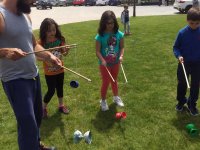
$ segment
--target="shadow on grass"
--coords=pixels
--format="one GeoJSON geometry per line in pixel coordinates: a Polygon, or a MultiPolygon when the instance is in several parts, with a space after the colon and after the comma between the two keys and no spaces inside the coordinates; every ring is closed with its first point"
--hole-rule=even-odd
{"type": "Polygon", "coordinates": [[[62,114],[58,111],[51,116],[46,119],[44,119],[42,120],[42,124],[41,128],[42,138],[47,138],[51,136],[55,129],[59,128],[60,130],[60,132],[62,136],[65,140],[66,142],[65,128],[64,128],[65,126],[63,122],[62,121],[61,115],[64,115],[62,114]]]}
{"type": "Polygon", "coordinates": [[[120,132],[124,133],[125,128],[124,125],[123,121],[119,119],[116,119],[115,116],[117,111],[116,107],[116,103],[115,105],[114,103],[109,106],[109,110],[104,112],[100,110],[99,111],[96,115],[96,118],[91,121],[94,126],[98,132],[106,132],[112,128],[114,124],[114,123],[118,123],[118,127],[120,132]]]}
{"type": "Polygon", "coordinates": [[[179,130],[180,130],[181,133],[184,133],[185,137],[186,137],[192,141],[193,142],[199,142],[200,140],[199,135],[194,137],[190,136],[189,133],[188,133],[186,128],[187,124],[193,123],[191,124],[194,124],[199,130],[200,128],[200,120],[199,116],[191,116],[191,115],[187,108],[185,107],[184,107],[182,112],[177,112],[177,119],[174,119],[173,121],[173,125],[179,130]],[[184,131],[186,132],[183,132],[184,131]]]}

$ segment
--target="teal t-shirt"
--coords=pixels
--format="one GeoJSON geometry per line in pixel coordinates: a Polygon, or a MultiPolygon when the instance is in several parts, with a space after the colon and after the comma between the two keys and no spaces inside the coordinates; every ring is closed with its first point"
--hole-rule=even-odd
{"type": "MultiPolygon", "coordinates": [[[[101,47],[100,52],[102,56],[105,60],[109,66],[115,64],[117,64],[119,62],[120,52],[120,40],[124,37],[124,33],[123,33],[120,31],[116,32],[118,33],[104,33],[103,36],[101,36],[98,34],[96,35],[95,40],[97,40],[101,45],[101,47]]],[[[99,59],[99,64],[101,64],[101,62],[99,59]]]]}

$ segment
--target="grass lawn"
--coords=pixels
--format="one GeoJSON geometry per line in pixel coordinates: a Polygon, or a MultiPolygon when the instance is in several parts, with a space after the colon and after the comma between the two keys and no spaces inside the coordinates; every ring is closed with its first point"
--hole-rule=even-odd
{"type": "MultiPolygon", "coordinates": [[[[175,112],[176,99],[176,87],[177,83],[176,76],[177,61],[173,55],[172,51],[172,47],[177,34],[178,30],[186,25],[186,15],[175,15],[173,16],[156,16],[131,18],[131,29],[132,35],[125,37],[125,53],[123,65],[129,83],[126,84],[121,70],[119,74],[119,92],[125,104],[125,108],[118,108],[112,102],[112,94],[111,89],[109,89],[107,98],[110,109],[108,112],[101,112],[99,106],[100,93],[99,91],[101,83],[99,75],[97,59],[95,53],[95,43],[94,39],[98,25],[98,21],[90,21],[82,23],[69,24],[61,26],[62,32],[67,39],[68,43],[78,43],[78,49],[71,49],[70,54],[64,58],[65,66],[84,75],[92,80],[91,83],[71,73],[66,71],[65,75],[64,94],[65,102],[71,111],[69,115],[62,115],[57,110],[58,101],[55,95],[49,105],[49,118],[43,121],[41,128],[41,133],[43,141],[49,145],[55,145],[60,150],[161,150],[187,150],[196,150],[200,148],[200,137],[193,138],[189,136],[185,128],[188,123],[195,123],[198,128],[200,128],[200,117],[191,117],[186,110],[181,113],[175,112]],[[76,128],[84,133],[88,130],[92,130],[92,138],[93,140],[91,145],[86,144],[83,140],[78,144],[73,144],[73,134],[76,128]],[[118,121],[113,117],[117,111],[125,111],[127,114],[127,119],[123,121],[118,121]],[[69,84],[71,80],[77,80],[80,86],[76,89],[71,88],[69,84]]],[[[9,105],[6,97],[1,87],[0,92],[0,144],[0,150],[17,150],[17,141],[16,122],[14,118],[12,110],[9,105]]],[[[38,63],[40,71],[43,94],[47,89],[41,64],[42,63],[38,63]]],[[[34,31],[36,37],[38,37],[38,31],[34,31]]],[[[119,28],[123,29],[121,23],[119,28]]]]}

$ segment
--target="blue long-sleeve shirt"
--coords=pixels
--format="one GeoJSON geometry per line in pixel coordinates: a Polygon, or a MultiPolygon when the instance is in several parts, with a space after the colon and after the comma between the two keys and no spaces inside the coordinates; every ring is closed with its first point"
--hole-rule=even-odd
{"type": "Polygon", "coordinates": [[[188,26],[187,26],[180,30],[178,34],[175,42],[173,47],[173,51],[176,58],[180,57],[181,56],[183,57],[185,62],[200,62],[200,27],[194,30],[192,29],[188,26]]]}

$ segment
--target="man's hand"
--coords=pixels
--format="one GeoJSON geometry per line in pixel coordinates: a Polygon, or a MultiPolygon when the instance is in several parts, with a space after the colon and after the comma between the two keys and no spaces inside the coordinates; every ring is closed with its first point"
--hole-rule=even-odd
{"type": "Polygon", "coordinates": [[[0,52],[0,57],[10,59],[15,61],[16,60],[20,59],[25,56],[26,56],[27,53],[18,48],[4,48],[6,49],[1,49],[0,52]]]}

